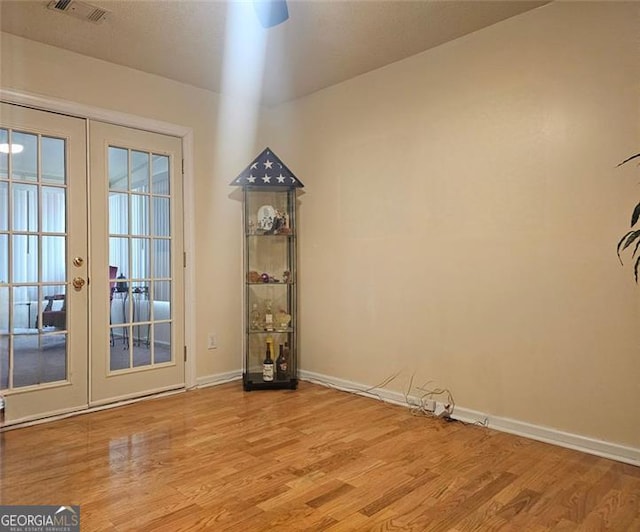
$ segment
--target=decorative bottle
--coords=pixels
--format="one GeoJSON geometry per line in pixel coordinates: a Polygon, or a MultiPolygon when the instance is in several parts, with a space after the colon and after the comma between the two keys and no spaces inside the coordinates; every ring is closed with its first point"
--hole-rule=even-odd
{"type": "Polygon", "coordinates": [[[273,337],[270,335],[266,337],[267,348],[269,351],[271,359],[275,362],[275,358],[274,343],[273,337]]]}
{"type": "Polygon", "coordinates": [[[250,313],[250,330],[261,330],[261,316],[258,307],[258,303],[253,303],[252,309],[250,313]]]}
{"type": "Polygon", "coordinates": [[[270,382],[274,380],[274,362],[271,356],[271,346],[267,343],[265,358],[263,364],[263,381],[270,382]]]}
{"type": "Polygon", "coordinates": [[[279,350],[279,355],[276,361],[276,376],[278,380],[286,380],[288,376],[288,365],[287,356],[285,355],[285,351],[284,346],[280,343],[279,350]]]}
{"type": "Polygon", "coordinates": [[[264,329],[267,331],[274,331],[274,317],[273,313],[271,300],[267,300],[265,307],[264,324],[264,329]]]}
{"type": "Polygon", "coordinates": [[[290,348],[287,341],[284,343],[283,354],[284,358],[287,363],[287,377],[288,377],[290,373],[289,372],[288,362],[290,358],[290,348]]]}

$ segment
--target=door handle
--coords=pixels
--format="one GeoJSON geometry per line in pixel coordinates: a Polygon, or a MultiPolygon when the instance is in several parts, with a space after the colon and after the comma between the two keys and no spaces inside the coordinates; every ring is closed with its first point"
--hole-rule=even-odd
{"type": "Polygon", "coordinates": [[[85,280],[81,277],[75,277],[72,282],[74,289],[78,291],[82,289],[82,288],[85,284],[85,280]]]}

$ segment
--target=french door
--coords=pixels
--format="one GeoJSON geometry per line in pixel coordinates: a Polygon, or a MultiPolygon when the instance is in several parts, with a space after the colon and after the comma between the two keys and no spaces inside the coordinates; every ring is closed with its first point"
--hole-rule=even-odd
{"type": "Polygon", "coordinates": [[[91,200],[91,244],[90,249],[93,277],[102,281],[93,284],[91,294],[91,341],[90,404],[97,405],[176,388],[184,387],[183,262],[181,139],[98,122],[90,122],[91,200]]]}
{"type": "Polygon", "coordinates": [[[181,139],[2,103],[0,109],[0,393],[5,399],[5,425],[9,425],[184,386],[183,265],[181,139]]]}
{"type": "Polygon", "coordinates": [[[5,396],[5,424],[82,409],[87,407],[88,336],[87,245],[87,192],[85,120],[0,103],[0,394],[5,396]]]}

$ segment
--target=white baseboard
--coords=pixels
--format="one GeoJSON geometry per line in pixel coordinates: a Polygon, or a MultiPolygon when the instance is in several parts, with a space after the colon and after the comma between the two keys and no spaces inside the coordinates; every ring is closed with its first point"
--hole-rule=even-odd
{"type": "Polygon", "coordinates": [[[202,377],[198,377],[196,380],[196,388],[204,387],[222,384],[225,383],[241,379],[242,377],[242,369],[231,371],[223,373],[209,375],[202,377]]]}
{"type": "MultiPolygon", "coordinates": [[[[451,418],[469,423],[481,423],[488,428],[544,442],[637,466],[640,466],[640,449],[595,439],[581,435],[564,432],[551,428],[532,424],[521,421],[491,415],[462,407],[456,406],[451,418]]],[[[299,375],[300,379],[364,396],[407,407],[419,403],[419,398],[380,388],[372,388],[362,384],[308,371],[300,370],[299,375]]]]}
{"type": "Polygon", "coordinates": [[[27,418],[23,418],[15,421],[10,425],[6,425],[0,428],[0,432],[42,424],[84,414],[91,413],[154,399],[161,398],[185,392],[185,388],[182,387],[177,389],[169,389],[150,395],[138,396],[116,402],[89,406],[78,409],[63,410],[50,412],[45,418],[34,416],[27,418]]]}

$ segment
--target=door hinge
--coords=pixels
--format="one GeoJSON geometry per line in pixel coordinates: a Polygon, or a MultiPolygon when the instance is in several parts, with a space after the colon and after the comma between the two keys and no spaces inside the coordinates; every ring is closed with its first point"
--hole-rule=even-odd
{"type": "Polygon", "coordinates": [[[187,346],[184,346],[184,360],[186,363],[187,359],[187,346]]]}
{"type": "Polygon", "coordinates": [[[182,174],[184,177],[184,159],[182,159],[181,162],[181,168],[182,174]]]}
{"type": "Polygon", "coordinates": [[[186,268],[187,266],[187,256],[186,252],[183,252],[183,267],[186,268]]]}

